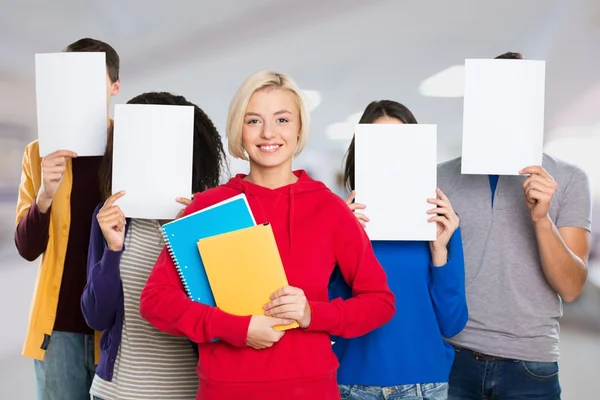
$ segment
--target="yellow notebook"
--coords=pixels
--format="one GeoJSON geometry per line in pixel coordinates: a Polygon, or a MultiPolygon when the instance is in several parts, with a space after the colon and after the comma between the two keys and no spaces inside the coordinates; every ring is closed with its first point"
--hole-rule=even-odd
{"type": "MultiPolygon", "coordinates": [[[[244,316],[249,315],[256,316],[265,315],[263,306],[270,301],[270,295],[288,283],[272,229],[271,224],[261,224],[247,228],[233,231],[199,240],[198,247],[217,307],[230,314],[244,316]]],[[[298,327],[297,321],[291,324],[283,326],[276,326],[274,330],[281,331],[298,327]]]]}

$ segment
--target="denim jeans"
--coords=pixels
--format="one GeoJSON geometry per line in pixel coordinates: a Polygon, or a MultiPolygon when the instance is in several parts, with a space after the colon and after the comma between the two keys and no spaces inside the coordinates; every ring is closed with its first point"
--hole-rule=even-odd
{"type": "Polygon", "coordinates": [[[527,399],[550,400],[561,400],[561,391],[558,374],[559,370],[557,362],[534,362],[518,360],[508,360],[490,361],[478,360],[474,357],[472,352],[466,349],[457,348],[454,362],[451,372],[449,386],[449,400],[514,400],[527,399]]]}
{"type": "Polygon", "coordinates": [[[448,383],[430,383],[428,384],[417,384],[403,385],[384,387],[373,386],[351,385],[339,385],[341,397],[342,400],[447,400],[448,383]]]}
{"type": "Polygon", "coordinates": [[[96,368],[94,360],[94,336],[81,334],[55,331],[51,336],[43,361],[35,360],[34,362],[37,387],[37,400],[90,400],[90,389],[96,368]]]}

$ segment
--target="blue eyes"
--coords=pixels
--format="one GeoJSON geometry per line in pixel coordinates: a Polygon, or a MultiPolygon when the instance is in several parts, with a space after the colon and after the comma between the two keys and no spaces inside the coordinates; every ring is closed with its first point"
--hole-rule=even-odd
{"type": "MultiPolygon", "coordinates": [[[[282,117],[277,119],[276,122],[281,124],[289,122],[289,120],[285,118],[282,117]]],[[[248,124],[256,124],[260,122],[258,119],[252,119],[245,122],[248,124]]]]}

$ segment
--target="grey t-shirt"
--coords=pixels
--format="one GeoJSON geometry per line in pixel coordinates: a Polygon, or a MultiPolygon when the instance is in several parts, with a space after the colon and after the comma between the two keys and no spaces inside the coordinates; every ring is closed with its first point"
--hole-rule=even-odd
{"type": "MultiPolygon", "coordinates": [[[[557,361],[559,356],[559,319],[562,315],[562,302],[559,296],[548,283],[543,273],[533,224],[525,201],[522,185],[526,177],[518,176],[503,176],[499,178],[492,207],[490,183],[487,175],[461,175],[461,158],[449,161],[438,166],[438,185],[449,198],[460,219],[465,258],[467,302],[469,310],[468,324],[462,332],[450,340],[452,344],[490,355],[513,359],[544,362],[557,361]]],[[[583,170],[544,154],[542,165],[559,185],[551,203],[550,216],[557,227],[578,227],[591,230],[591,193],[588,179],[583,170]]]]}

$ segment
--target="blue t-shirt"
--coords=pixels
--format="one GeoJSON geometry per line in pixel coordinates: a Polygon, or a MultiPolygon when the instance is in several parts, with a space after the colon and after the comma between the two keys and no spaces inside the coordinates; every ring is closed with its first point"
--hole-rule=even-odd
{"type": "MultiPolygon", "coordinates": [[[[372,241],[374,252],[387,274],[388,283],[396,298],[396,313],[389,323],[361,337],[350,339],[332,338],[335,342],[333,349],[340,362],[337,378],[339,384],[379,386],[390,386],[406,384],[447,382],[454,357],[454,350],[442,337],[453,337],[464,328],[468,317],[465,293],[465,281],[463,253],[460,231],[458,228],[448,244],[449,254],[447,264],[441,267],[432,267],[429,243],[422,241],[372,241]]],[[[329,293],[331,298],[348,298],[352,293],[339,273],[332,277],[329,293]]]]}

